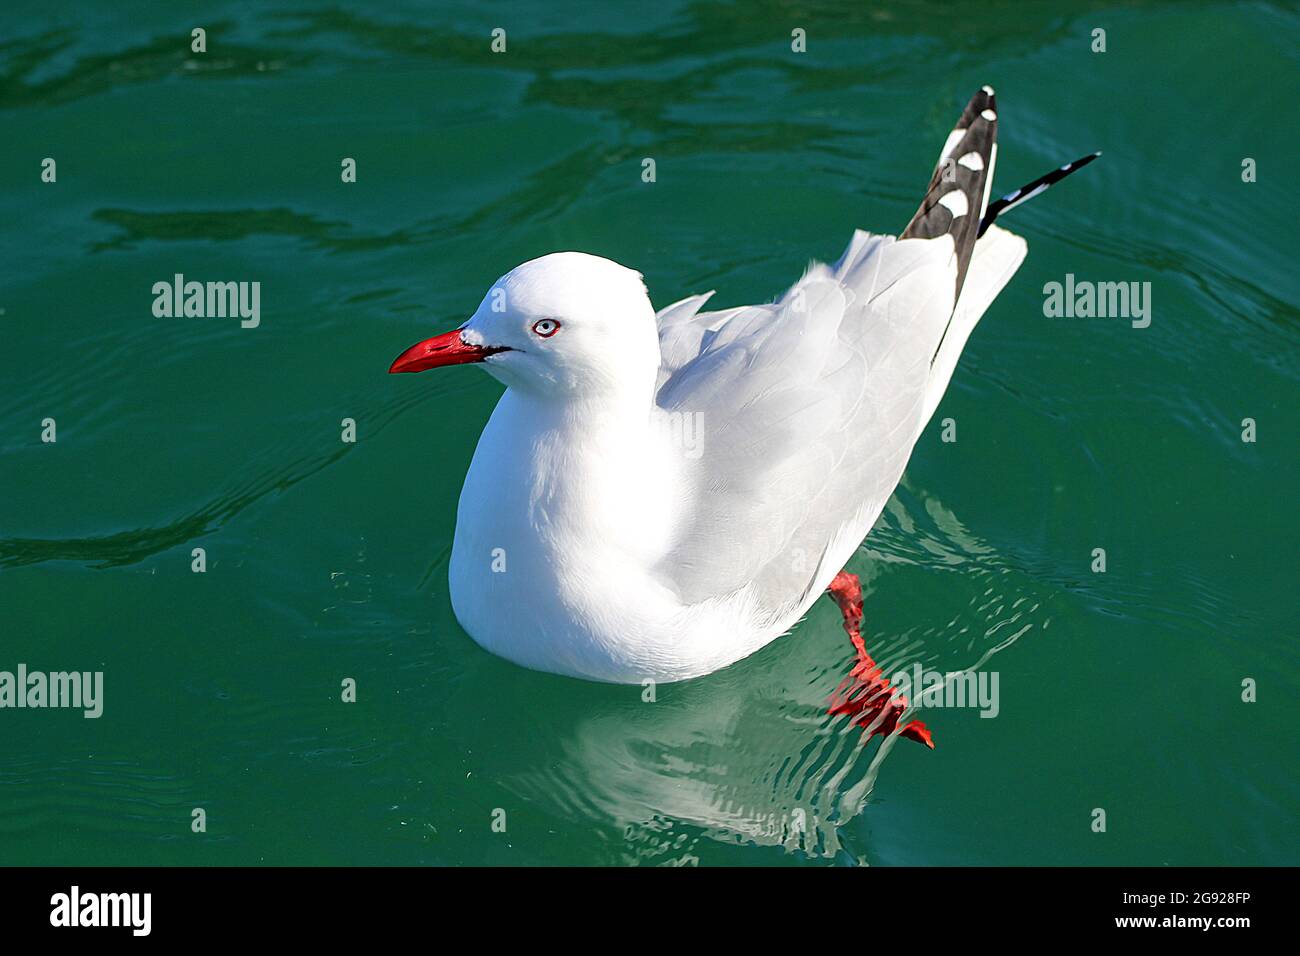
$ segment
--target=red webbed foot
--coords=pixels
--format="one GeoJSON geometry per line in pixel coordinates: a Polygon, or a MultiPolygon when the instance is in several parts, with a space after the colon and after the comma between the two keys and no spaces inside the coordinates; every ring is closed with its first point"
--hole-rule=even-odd
{"type": "MultiPolygon", "coordinates": [[[[829,702],[829,715],[848,714],[854,723],[868,731],[868,737],[878,734],[890,735],[897,729],[899,719],[908,706],[907,698],[891,685],[867,651],[861,633],[863,610],[861,585],[858,576],[842,570],[836,576],[827,591],[841,609],[844,628],[855,648],[857,663],[831,696],[829,702]]],[[[906,724],[898,734],[935,749],[931,734],[923,722],[914,720],[906,724]]]]}

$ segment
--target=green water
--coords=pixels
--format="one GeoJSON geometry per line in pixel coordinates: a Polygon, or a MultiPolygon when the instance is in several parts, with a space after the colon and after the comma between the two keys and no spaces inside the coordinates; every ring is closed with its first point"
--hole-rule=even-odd
{"type": "Polygon", "coordinates": [[[4,239],[0,304],[0,669],[103,671],[104,713],[0,709],[0,864],[318,864],[1197,864],[1296,863],[1296,515],[1297,251],[1294,192],[1297,11],[1281,4],[942,4],[938,3],[550,4],[203,4],[183,15],[149,4],[11,4],[0,37],[0,176],[4,239]],[[1009,188],[1095,148],[1104,159],[1006,220],[1031,246],[1026,264],[986,316],[885,514],[850,566],[865,582],[868,643],[886,666],[998,672],[1001,709],[993,720],[970,708],[926,711],[939,749],[863,737],[823,707],[853,655],[827,600],[788,636],[728,670],[657,693],[528,673],[479,650],[452,618],[445,573],[462,475],[501,387],[475,369],[390,378],[386,366],[404,346],[462,321],[497,276],[527,258],[572,247],[642,269],[657,306],[715,287],[719,307],[770,299],[813,258],[837,257],[855,226],[896,233],[912,214],[951,122],[980,83],[999,89],[999,185],[1009,188]],[[1043,285],[1070,272],[1080,280],[1150,282],[1152,322],[1043,316],[1043,285]],[[261,320],[154,317],[151,286],[173,277],[261,282],[261,320]],[[357,183],[340,182],[341,158],[357,159],[357,183]],[[206,54],[189,52],[195,26],[208,29],[206,54]],[[507,29],[507,52],[488,50],[493,27],[507,29]],[[57,160],[57,182],[40,182],[42,158],[57,160]],[[807,53],[790,52],[793,28],[807,30],[807,53]],[[940,418],[956,421],[957,442],[941,442],[940,418]],[[656,159],[657,182],[641,182],[642,158],[656,159]],[[1244,157],[1257,160],[1258,182],[1241,181],[1244,157]],[[1090,51],[1095,27],[1107,30],[1107,52],[1090,51]],[[356,443],[341,441],[342,419],[356,420],[356,443]],[[1255,419],[1258,441],[1242,442],[1242,419],[1255,419]]]}

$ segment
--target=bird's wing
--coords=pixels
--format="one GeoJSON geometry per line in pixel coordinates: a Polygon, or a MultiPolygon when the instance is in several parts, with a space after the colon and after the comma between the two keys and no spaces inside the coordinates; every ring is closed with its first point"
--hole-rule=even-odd
{"type": "Polygon", "coordinates": [[[662,387],[670,376],[682,366],[699,356],[708,338],[738,313],[745,311],[746,307],[714,312],[700,313],[701,309],[715,293],[711,291],[691,296],[669,305],[657,314],[661,359],[657,388],[662,387]]]}
{"type": "Polygon", "coordinates": [[[858,231],[835,266],[815,265],[775,304],[700,313],[710,294],[684,299],[659,313],[662,364],[656,402],[660,417],[690,419],[668,433],[693,438],[681,447],[684,515],[670,550],[658,567],[660,578],[691,604],[748,589],[753,608],[774,624],[807,607],[866,535],[898,482],[920,432],[939,401],[968,334],[1025,256],[1024,241],[996,227],[980,238],[996,157],[997,114],[992,88],[976,91],[945,143],[921,206],[899,239],[858,231]]]}
{"type": "Polygon", "coordinates": [[[996,138],[998,124],[995,93],[991,87],[985,85],[972,96],[945,142],[922,204],[902,234],[902,238],[933,238],[949,234],[954,241],[957,261],[956,294],[960,293],[988,203],[997,153],[996,138]]]}
{"type": "Polygon", "coordinates": [[[952,237],[901,240],[858,232],[841,260],[833,266],[816,265],[775,304],[698,314],[699,298],[678,303],[660,316],[666,366],[657,398],[659,415],[689,418],[693,445],[682,450],[684,517],[658,573],[689,604],[752,586],[759,607],[776,617],[804,599],[832,542],[856,533],[848,548],[856,547],[895,487],[921,427],[931,363],[953,310],[956,262],[952,237]]]}

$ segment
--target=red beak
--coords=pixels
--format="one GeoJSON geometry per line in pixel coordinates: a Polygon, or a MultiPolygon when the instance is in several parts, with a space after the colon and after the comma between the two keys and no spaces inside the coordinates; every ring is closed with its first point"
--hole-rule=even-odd
{"type": "Polygon", "coordinates": [[[509,350],[508,347],[471,345],[461,339],[461,330],[457,329],[420,342],[407,349],[396,358],[389,369],[390,374],[416,372],[432,368],[460,364],[480,362],[490,355],[509,350]]]}

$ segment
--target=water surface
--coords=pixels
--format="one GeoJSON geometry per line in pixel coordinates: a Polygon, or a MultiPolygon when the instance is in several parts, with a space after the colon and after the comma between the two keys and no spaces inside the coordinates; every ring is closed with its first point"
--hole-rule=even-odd
{"type": "Polygon", "coordinates": [[[1294,194],[1297,11],[1287,4],[980,2],[962,14],[941,3],[212,4],[185,15],[144,3],[12,6],[0,42],[4,255],[0,260],[0,668],[103,670],[106,708],[98,721],[67,711],[0,711],[0,863],[133,864],[1228,864],[1297,862],[1295,571],[1298,332],[1294,194]],[[853,657],[832,604],[822,601],[792,634],[730,669],[656,694],[529,673],[481,652],[452,618],[445,574],[461,478],[500,386],[474,369],[392,379],[384,371],[402,347],[463,320],[495,277],[526,258],[574,247],[642,269],[657,306],[715,287],[719,307],[774,297],[814,258],[835,258],[855,227],[897,232],[915,209],[944,136],[970,92],[988,82],[999,91],[1000,181],[1007,189],[1094,148],[1105,158],[1007,221],[1030,242],[1030,258],[975,332],[950,390],[877,527],[849,567],[864,578],[869,643],[885,667],[998,671],[1001,712],[986,720],[974,708],[927,711],[939,749],[863,736],[823,706],[853,657]],[[174,276],[262,282],[262,323],[153,317],[151,286],[174,276]],[[1151,283],[1153,323],[1043,317],[1043,285],[1078,279],[1151,283]],[[358,182],[340,183],[341,158],[357,158],[358,182]],[[189,51],[193,27],[207,28],[208,53],[189,51]],[[507,30],[507,53],[489,52],[492,28],[507,30]],[[39,181],[45,156],[57,158],[57,184],[39,181]],[[807,53],[790,52],[792,29],[807,30],[807,53]],[[194,807],[207,810],[207,833],[190,832],[194,807]],[[339,441],[342,419],[356,420],[357,443],[339,441]],[[357,703],[340,702],[342,679],[357,681],[357,703]],[[40,441],[44,418],[57,420],[57,444],[40,441]],[[1241,182],[1243,158],[1257,160],[1258,182],[1241,182]],[[191,573],[193,548],[206,549],[207,573],[191,573]],[[1241,441],[1242,419],[1257,421],[1258,442],[1241,441]],[[956,422],[957,442],[941,441],[940,418],[956,422]],[[656,159],[657,182],[641,182],[643,158],[656,159]],[[1092,573],[1093,549],[1106,549],[1107,573],[1092,573]],[[1090,51],[1096,27],[1107,30],[1107,52],[1090,51]]]}

